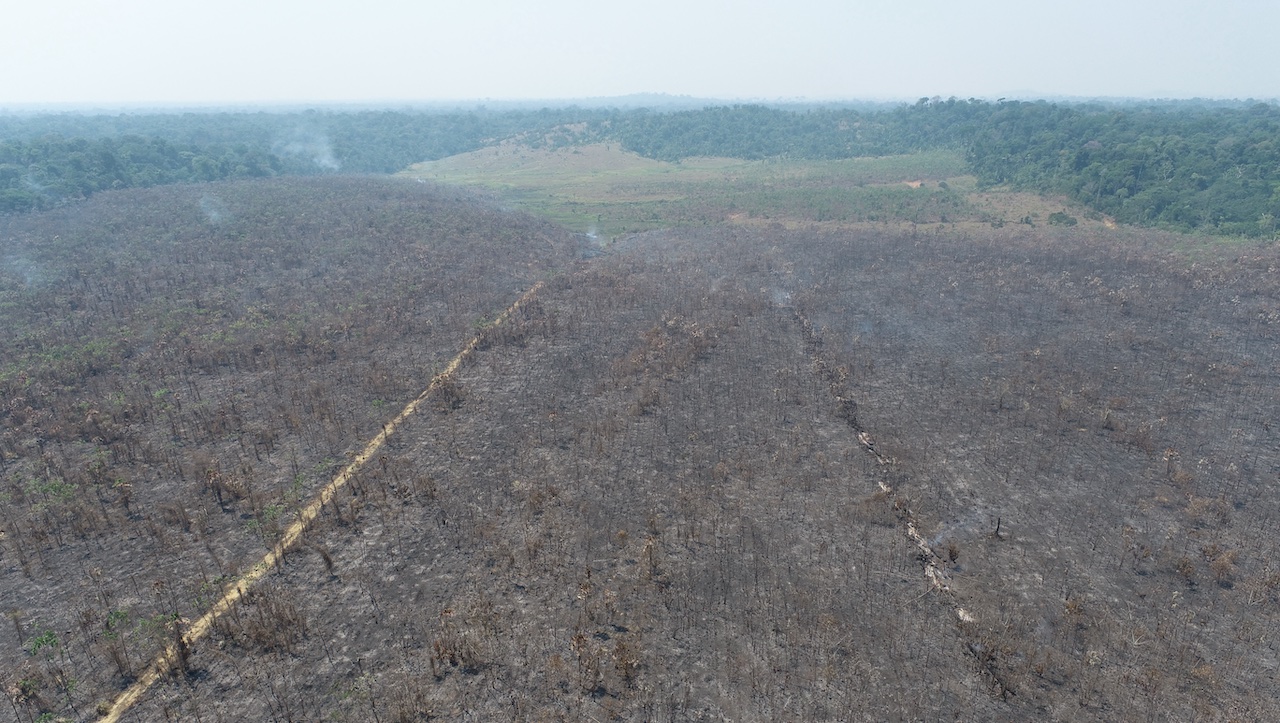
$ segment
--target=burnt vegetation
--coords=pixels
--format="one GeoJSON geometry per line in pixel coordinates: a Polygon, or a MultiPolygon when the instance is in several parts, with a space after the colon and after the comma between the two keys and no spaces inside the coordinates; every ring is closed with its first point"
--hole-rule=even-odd
{"type": "Polygon", "coordinates": [[[0,310],[7,332],[0,359],[0,586],[9,622],[0,634],[4,692],[16,720],[93,719],[174,640],[173,670],[127,713],[126,720],[690,720],[1009,720],[1276,719],[1280,578],[1275,538],[1280,372],[1280,256],[1267,244],[1170,251],[1170,237],[1120,230],[1000,228],[978,238],[952,232],[719,226],[637,234],[586,260],[578,237],[525,215],[497,211],[459,192],[416,183],[334,177],[261,180],[103,192],[76,206],[2,219],[0,310]],[[263,558],[301,508],[474,338],[474,349],[335,496],[282,561],[218,619],[207,637],[186,643],[182,632],[263,558]],[[501,313],[539,281],[544,284],[506,319],[501,313]]]}

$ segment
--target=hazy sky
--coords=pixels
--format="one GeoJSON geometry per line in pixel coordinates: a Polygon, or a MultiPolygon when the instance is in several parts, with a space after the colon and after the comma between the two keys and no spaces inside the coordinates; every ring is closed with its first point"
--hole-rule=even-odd
{"type": "Polygon", "coordinates": [[[1079,0],[1057,3],[1022,0],[656,0],[613,3],[596,0],[347,0],[9,0],[2,16],[8,31],[0,45],[0,106],[35,103],[223,103],[573,98],[649,92],[729,99],[912,99],[924,96],[997,97],[1002,95],[1280,98],[1279,0],[1079,0]]]}

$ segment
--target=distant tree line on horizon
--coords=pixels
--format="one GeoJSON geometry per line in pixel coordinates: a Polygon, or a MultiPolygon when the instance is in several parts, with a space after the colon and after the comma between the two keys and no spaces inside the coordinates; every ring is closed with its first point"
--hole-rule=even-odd
{"type": "Polygon", "coordinates": [[[538,147],[611,140],[643,156],[671,162],[700,155],[754,159],[781,157],[821,160],[902,154],[946,147],[961,152],[981,185],[1063,194],[1126,223],[1249,236],[1274,236],[1280,211],[1280,106],[1258,103],[1071,104],[1040,102],[922,99],[917,103],[884,110],[738,105],[672,112],[575,108],[490,111],[335,111],[90,115],[0,116],[0,213],[44,209],[106,189],[263,176],[339,173],[393,173],[415,163],[479,149],[510,138],[538,147]]]}
{"type": "Polygon", "coordinates": [[[1273,236],[1280,216],[1280,107],[1261,103],[1249,105],[1175,104],[1125,105],[923,99],[915,104],[873,114],[837,109],[797,113],[761,106],[739,106],[664,114],[629,114],[611,130],[627,149],[668,162],[695,156],[726,156],[751,159],[786,156],[810,160],[900,154],[944,147],[960,151],[980,184],[1063,194],[1126,223],[1249,236],[1273,236]]]}
{"type": "Polygon", "coordinates": [[[292,113],[200,113],[129,115],[86,115],[0,116],[0,213],[41,210],[84,198],[101,190],[241,178],[334,173],[391,174],[413,163],[475,150],[500,139],[551,129],[577,119],[576,109],[563,110],[450,113],[304,111],[292,113]]]}

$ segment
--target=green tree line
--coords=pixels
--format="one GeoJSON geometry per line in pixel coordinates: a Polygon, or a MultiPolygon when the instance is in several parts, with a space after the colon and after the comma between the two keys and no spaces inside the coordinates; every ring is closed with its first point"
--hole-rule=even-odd
{"type": "Polygon", "coordinates": [[[983,110],[979,103],[950,101],[934,103],[927,102],[885,110],[860,111],[850,108],[818,108],[801,111],[758,105],[740,105],[670,113],[636,111],[609,120],[605,134],[620,141],[625,147],[647,157],[670,161],[696,156],[718,156],[752,159],[786,156],[805,159],[831,159],[890,155],[961,145],[974,132],[983,110]]]}
{"type": "Polygon", "coordinates": [[[513,137],[533,146],[611,140],[646,157],[670,161],[696,156],[827,159],[900,154],[940,148],[962,151],[980,184],[1063,194],[1127,223],[1252,236],[1275,236],[1280,215],[1280,108],[1270,104],[1189,102],[1102,104],[964,100],[927,99],[891,108],[738,105],[679,111],[566,108],[527,110],[420,111],[410,110],[0,116],[0,213],[41,209],[105,189],[255,176],[331,173],[393,173],[413,163],[475,150],[513,137]]]}
{"type": "Polygon", "coordinates": [[[1187,230],[1204,229],[1222,233],[1256,236],[1273,236],[1280,211],[1280,107],[1264,104],[1233,108],[1105,108],[1064,106],[1044,103],[1004,103],[990,107],[987,119],[966,148],[968,164],[983,183],[1063,193],[1123,222],[1187,230]]]}
{"type": "Polygon", "coordinates": [[[474,150],[506,138],[522,137],[534,144],[554,142],[555,128],[581,120],[583,111],[571,108],[524,111],[413,112],[405,111],[310,111],[286,113],[175,113],[163,114],[0,116],[0,213],[46,209],[108,189],[264,176],[334,173],[377,174],[393,173],[413,163],[474,150]]]}
{"type": "Polygon", "coordinates": [[[0,212],[42,210],[66,201],[83,198],[105,189],[276,175],[285,168],[278,156],[241,144],[222,148],[174,144],[155,137],[128,136],[95,140],[47,136],[29,141],[9,141],[0,143],[0,212]]]}
{"type": "Polygon", "coordinates": [[[725,156],[751,159],[778,156],[824,159],[909,153],[935,148],[949,148],[964,152],[969,168],[981,184],[1064,194],[1122,222],[1248,236],[1275,236],[1280,215],[1280,108],[1267,104],[1158,103],[1125,105],[923,99],[917,103],[888,110],[818,109],[800,113],[761,106],[735,106],[665,114],[634,113],[614,121],[611,132],[628,148],[648,157],[672,161],[691,156],[725,156]]]}

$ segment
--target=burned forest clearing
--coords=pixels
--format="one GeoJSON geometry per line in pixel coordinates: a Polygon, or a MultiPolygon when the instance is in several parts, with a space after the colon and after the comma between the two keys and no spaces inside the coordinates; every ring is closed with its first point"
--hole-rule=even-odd
{"type": "Polygon", "coordinates": [[[1104,224],[1101,216],[1071,225],[1007,221],[1074,206],[978,190],[947,154],[822,164],[622,161],[611,147],[562,150],[487,149],[406,172],[415,178],[295,177],[103,191],[78,204],[0,219],[0,419],[1,682],[15,720],[894,720],[1280,720],[1280,499],[1280,256],[1273,242],[1207,240],[1104,224]],[[486,185],[486,192],[436,184],[436,180],[486,185]]]}

